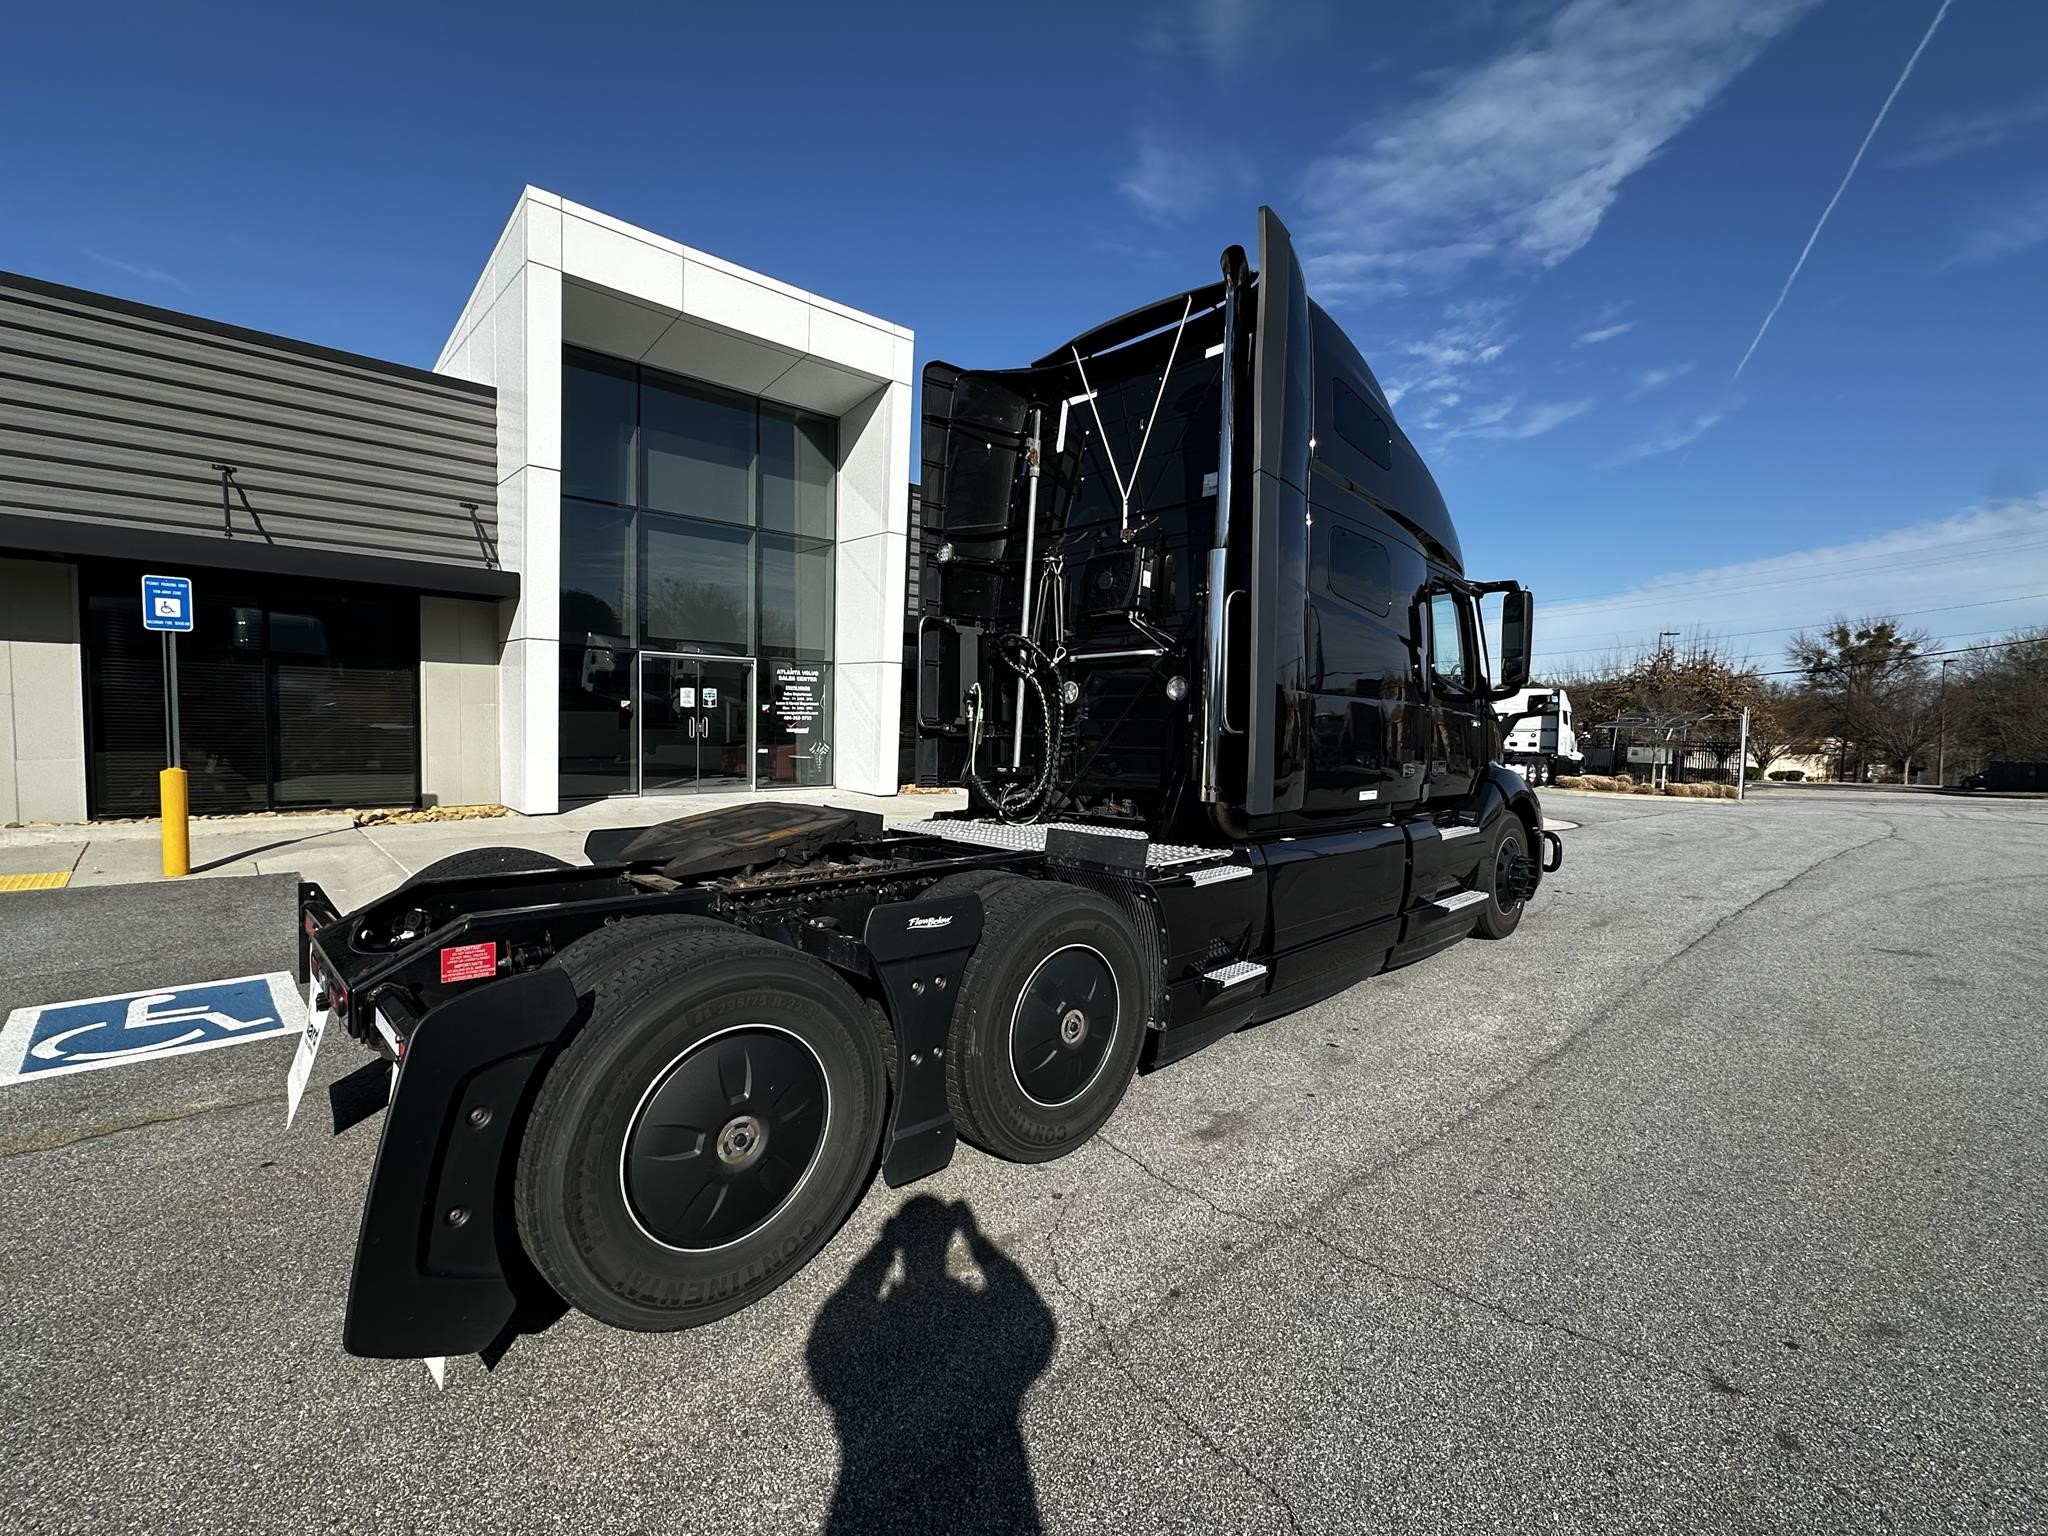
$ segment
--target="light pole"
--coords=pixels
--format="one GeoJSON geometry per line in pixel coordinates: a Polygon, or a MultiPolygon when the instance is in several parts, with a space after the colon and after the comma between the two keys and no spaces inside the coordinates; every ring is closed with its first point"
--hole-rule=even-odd
{"type": "Polygon", "coordinates": [[[1953,658],[1944,658],[1940,664],[1940,677],[1938,697],[1939,721],[1937,779],[1937,788],[1945,788],[1945,737],[1946,729],[1945,706],[1946,671],[1953,658]]]}
{"type": "Polygon", "coordinates": [[[1663,644],[1666,640],[1680,638],[1683,633],[1679,631],[1659,631],[1659,650],[1668,651],[1674,649],[1663,644]]]}

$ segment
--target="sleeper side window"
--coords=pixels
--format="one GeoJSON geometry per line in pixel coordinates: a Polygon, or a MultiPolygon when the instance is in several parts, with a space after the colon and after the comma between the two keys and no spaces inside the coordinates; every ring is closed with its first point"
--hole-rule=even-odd
{"type": "Polygon", "coordinates": [[[1340,380],[1333,380],[1333,399],[1335,423],[1338,434],[1351,446],[1384,469],[1391,468],[1392,458],[1391,428],[1375,407],[1340,380]]]}

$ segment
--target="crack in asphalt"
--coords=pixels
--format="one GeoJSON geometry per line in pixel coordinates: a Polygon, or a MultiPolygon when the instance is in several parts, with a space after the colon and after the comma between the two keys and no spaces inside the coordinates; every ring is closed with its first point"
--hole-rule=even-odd
{"type": "Polygon", "coordinates": [[[1635,1349],[1564,1322],[1525,1315],[1429,1273],[1396,1269],[1352,1250],[1310,1224],[1329,1205],[1329,1196],[1293,1222],[1259,1217],[1223,1205],[1203,1191],[1171,1179],[1125,1147],[1098,1137],[1159,1185],[1192,1198],[1220,1216],[1265,1231],[1275,1238],[1300,1235],[1336,1258],[1391,1282],[1429,1288],[1459,1303],[1490,1314],[1519,1328],[1558,1334],[1643,1367],[1700,1384],[1722,1396],[1745,1397],[1751,1395],[1715,1370],[1696,1370],[1663,1357],[1635,1349]]]}
{"type": "Polygon", "coordinates": [[[282,1104],[286,1097],[278,1092],[191,1107],[160,1114],[141,1114],[72,1134],[54,1133],[41,1136],[29,1135],[0,1141],[0,1160],[22,1157],[86,1144],[143,1129],[270,1104],[282,1104]]]}
{"type": "Polygon", "coordinates": [[[1231,1453],[1198,1421],[1186,1414],[1173,1399],[1152,1388],[1139,1375],[1131,1359],[1118,1347],[1116,1335],[1103,1318],[1092,1300],[1067,1281],[1056,1241],[1059,1222],[1045,1231],[1044,1244],[1056,1290],[1076,1303],[1087,1316],[1111,1362],[1145,1401],[1153,1403],[1189,1432],[1221,1463],[1235,1468],[1276,1502],[1296,1536],[1303,1536],[1296,1509],[1277,1484],[1244,1459],[1231,1453]]]}

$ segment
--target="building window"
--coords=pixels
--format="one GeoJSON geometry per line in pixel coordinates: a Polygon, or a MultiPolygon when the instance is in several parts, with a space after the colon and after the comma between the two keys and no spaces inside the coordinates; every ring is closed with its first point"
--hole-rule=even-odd
{"type": "Polygon", "coordinates": [[[759,784],[830,784],[838,425],[835,420],[569,348],[565,352],[561,553],[560,784],[568,798],[686,787],[747,773],[744,741],[726,741],[732,722],[719,715],[718,753],[709,753],[705,698],[739,694],[742,677],[752,698],[753,776],[759,784]],[[719,668],[718,681],[674,684],[678,667],[719,668]],[[732,661],[683,663],[677,657],[723,657],[732,661]]]}
{"type": "Polygon", "coordinates": [[[633,632],[632,538],[634,517],[632,510],[564,498],[562,504],[560,633],[565,640],[581,640],[587,636],[614,639],[623,644],[633,632]]]}
{"type": "Polygon", "coordinates": [[[664,650],[746,654],[753,652],[749,533],[689,519],[643,514],[641,520],[642,647],[664,650]]]}
{"type": "Polygon", "coordinates": [[[563,496],[624,506],[637,501],[637,386],[633,367],[591,354],[571,354],[565,361],[562,401],[563,496]]]}
{"type": "Polygon", "coordinates": [[[760,527],[774,531],[827,540],[834,538],[835,424],[828,419],[765,404],[761,411],[760,498],[760,527]]]}
{"type": "MultiPolygon", "coordinates": [[[[420,601],[417,594],[388,588],[213,570],[200,575],[195,630],[179,638],[180,732],[192,810],[212,813],[351,806],[412,806],[420,795],[420,601]]],[[[158,805],[157,775],[165,760],[162,653],[159,638],[141,629],[139,582],[144,566],[85,561],[81,566],[91,815],[149,815],[158,805]]]]}
{"type": "Polygon", "coordinates": [[[641,409],[646,467],[646,508],[740,524],[753,523],[754,465],[758,433],[758,406],[748,398],[648,375],[642,378],[641,409]]]}
{"type": "Polygon", "coordinates": [[[832,657],[834,545],[827,541],[795,539],[766,532],[757,535],[757,565],[759,584],[759,654],[824,661],[832,657]]]}

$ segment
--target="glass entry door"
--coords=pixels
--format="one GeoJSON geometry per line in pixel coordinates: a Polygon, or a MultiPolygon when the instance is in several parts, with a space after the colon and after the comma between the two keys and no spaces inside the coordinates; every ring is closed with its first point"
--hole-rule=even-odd
{"type": "Polygon", "coordinates": [[[751,788],[753,767],[753,662],[731,658],[643,652],[640,659],[640,778],[642,793],[751,788]]]}

